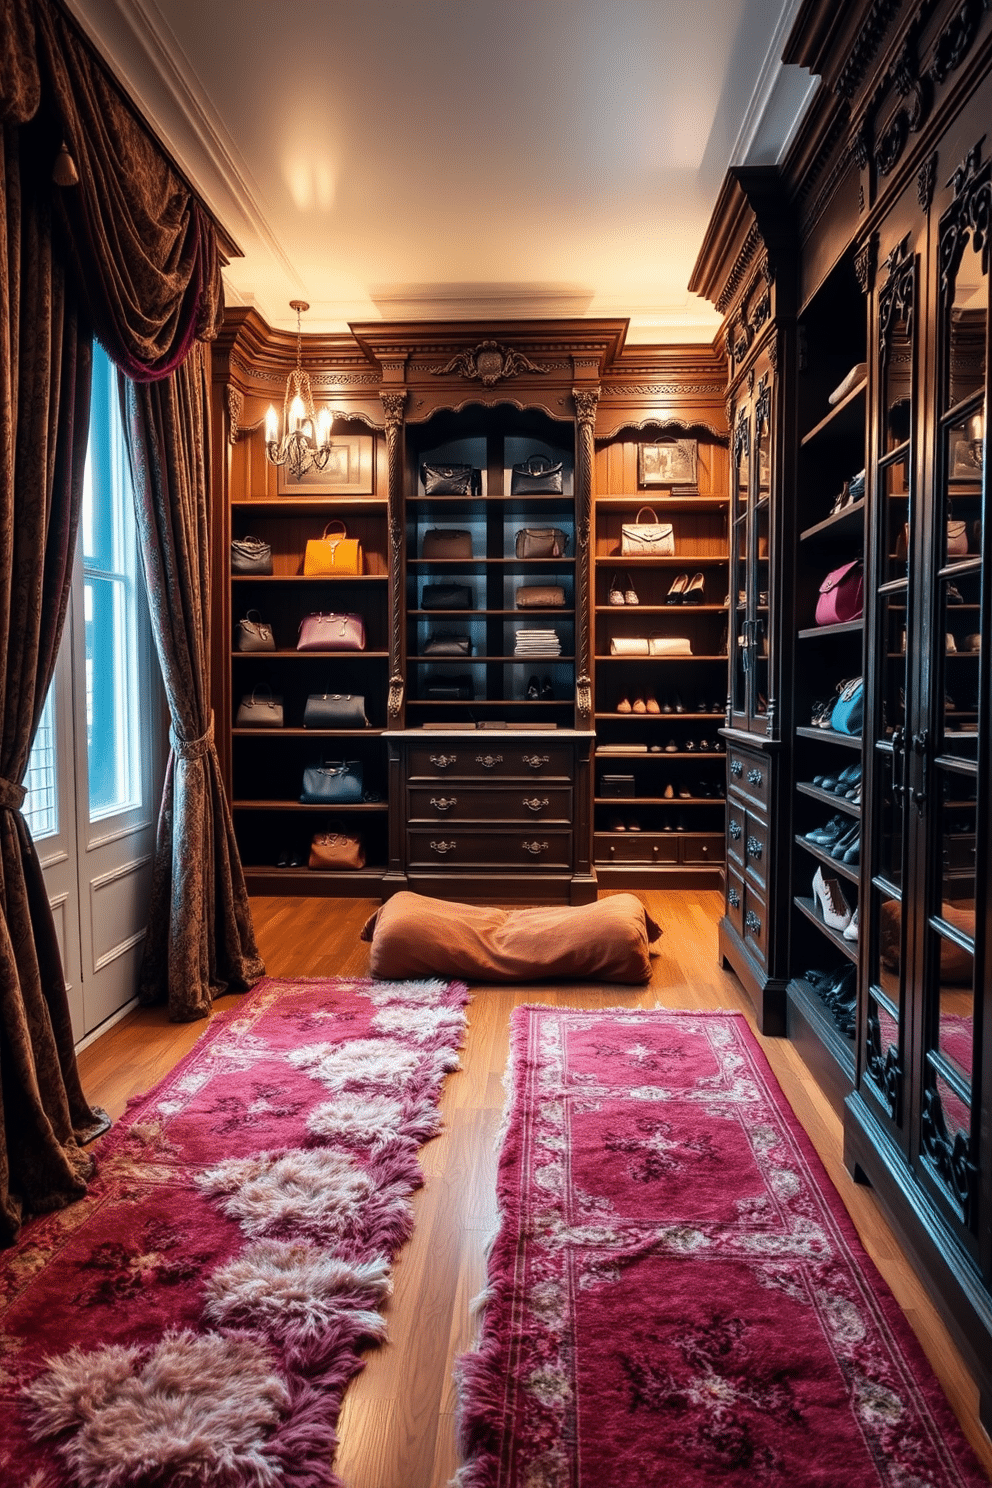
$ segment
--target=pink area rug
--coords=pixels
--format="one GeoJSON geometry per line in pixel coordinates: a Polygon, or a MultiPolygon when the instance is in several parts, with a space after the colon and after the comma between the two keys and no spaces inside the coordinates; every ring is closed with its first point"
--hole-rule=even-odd
{"type": "Polygon", "coordinates": [[[0,1484],[23,1488],[334,1488],[335,1425],[346,1383],[361,1366],[360,1352],[384,1338],[390,1260],[412,1231],[410,1194],[422,1181],[416,1149],[439,1130],[438,1100],[445,1073],[457,1068],[468,994],[461,983],[265,979],[233,1010],[214,1019],[190,1055],[153,1091],[137,1100],[95,1151],[99,1170],[87,1196],[74,1206],[26,1225],[16,1246],[0,1253],[0,1484]]]}
{"type": "Polygon", "coordinates": [[[782,1488],[972,1488],[987,1483],[896,1304],[858,1241],[853,1226],[741,1015],[630,1010],[587,1012],[533,1006],[512,1015],[513,1086],[498,1178],[502,1225],[491,1255],[483,1330],[478,1350],[459,1360],[464,1458],[458,1488],[738,1488],[777,1484],[782,1488]]]}

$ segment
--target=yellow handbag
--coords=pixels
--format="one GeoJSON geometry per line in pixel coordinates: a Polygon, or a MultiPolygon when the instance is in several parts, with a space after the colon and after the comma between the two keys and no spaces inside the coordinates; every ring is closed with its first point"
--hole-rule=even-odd
{"type": "Polygon", "coordinates": [[[304,561],[304,574],[320,576],[351,576],[363,574],[363,557],[360,541],[356,538],[348,538],[344,521],[338,519],[327,523],[321,539],[307,540],[304,561]],[[330,529],[341,527],[340,533],[330,529]]]}

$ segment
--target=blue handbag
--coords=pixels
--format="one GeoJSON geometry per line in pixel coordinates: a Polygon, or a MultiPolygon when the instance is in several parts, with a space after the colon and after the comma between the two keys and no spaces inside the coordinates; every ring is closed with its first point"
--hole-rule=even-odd
{"type": "Polygon", "coordinates": [[[864,706],[864,685],[862,677],[858,677],[841,684],[838,697],[831,714],[831,726],[835,731],[850,735],[861,735],[863,730],[864,706]]]}
{"type": "Polygon", "coordinates": [[[303,790],[299,801],[305,804],[325,804],[336,805],[358,803],[363,799],[363,767],[361,761],[327,761],[304,769],[303,790]]]}

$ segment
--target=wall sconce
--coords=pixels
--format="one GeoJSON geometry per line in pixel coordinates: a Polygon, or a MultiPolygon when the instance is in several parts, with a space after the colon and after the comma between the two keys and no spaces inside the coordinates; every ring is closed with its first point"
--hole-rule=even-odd
{"type": "Polygon", "coordinates": [[[270,405],[265,418],[265,447],[267,459],[275,466],[288,466],[294,476],[298,479],[311,469],[322,470],[328,461],[331,447],[330,438],[332,419],[328,409],[323,408],[318,416],[315,412],[309,375],[302,368],[301,313],[309,309],[308,302],[294,300],[289,303],[297,313],[297,366],[288,376],[285,392],[281,436],[276,409],[270,405]]]}

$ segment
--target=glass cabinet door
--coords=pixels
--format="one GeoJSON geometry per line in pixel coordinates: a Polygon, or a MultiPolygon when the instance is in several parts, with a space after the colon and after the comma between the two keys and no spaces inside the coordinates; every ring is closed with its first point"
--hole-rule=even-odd
{"type": "Polygon", "coordinates": [[[907,893],[908,799],[906,786],[908,714],[913,694],[912,660],[918,652],[917,619],[911,576],[914,537],[920,519],[914,455],[916,367],[913,335],[917,294],[917,258],[906,238],[893,247],[881,271],[877,308],[877,431],[873,577],[876,585],[873,661],[875,706],[871,790],[872,803],[864,1072],[867,1083],[893,1123],[902,1124],[902,1083],[907,1067],[908,1010],[906,993],[911,952],[903,902],[907,893]]]}
{"type": "Polygon", "coordinates": [[[754,572],[751,627],[752,653],[750,711],[752,722],[760,726],[767,720],[770,689],[770,653],[774,632],[771,622],[771,516],[772,426],[771,410],[772,388],[770,373],[766,371],[759,377],[755,402],[753,438],[753,568],[754,572]]]}
{"type": "Polygon", "coordinates": [[[919,1135],[920,1165],[966,1230],[975,1227],[974,1198],[980,1135],[973,1096],[979,1078],[976,1027],[976,914],[980,797],[988,787],[979,774],[979,721],[989,715],[982,687],[983,605],[989,258],[986,218],[991,166],[980,167],[975,151],[954,176],[954,198],[938,222],[937,344],[937,442],[934,454],[934,493],[930,542],[934,576],[929,606],[931,634],[928,706],[912,744],[915,760],[913,800],[927,828],[925,911],[923,918],[922,983],[924,988],[922,1085],[919,1135]]]}
{"type": "Polygon", "coordinates": [[[733,484],[731,518],[731,553],[728,627],[731,681],[731,710],[735,727],[746,727],[748,708],[748,683],[751,659],[750,654],[748,620],[748,591],[750,572],[750,496],[751,408],[747,403],[738,412],[734,429],[733,458],[733,484]]]}

